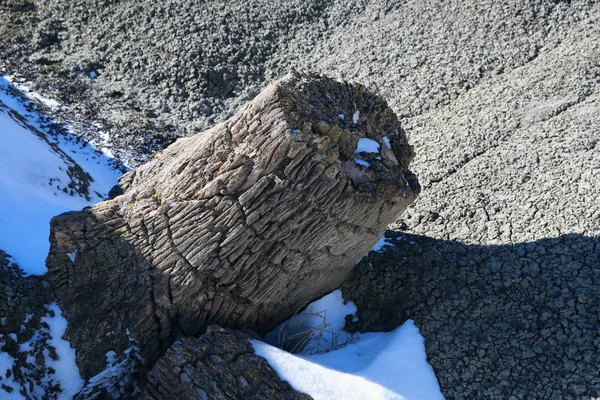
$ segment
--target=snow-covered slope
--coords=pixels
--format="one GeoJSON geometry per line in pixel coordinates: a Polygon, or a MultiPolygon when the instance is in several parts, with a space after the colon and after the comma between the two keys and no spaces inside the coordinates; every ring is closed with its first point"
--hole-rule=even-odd
{"type": "MultiPolygon", "coordinates": [[[[0,147],[2,151],[0,158],[0,248],[10,254],[15,262],[28,274],[42,274],[46,272],[45,261],[49,247],[49,221],[53,216],[67,211],[79,209],[106,198],[108,192],[116,182],[121,173],[114,161],[83,142],[40,112],[56,110],[59,104],[11,82],[9,78],[0,76],[0,147]]],[[[84,386],[75,361],[75,351],[63,337],[67,322],[56,302],[45,306],[47,314],[40,319],[42,323],[28,339],[26,323],[35,315],[29,314],[18,331],[0,335],[0,349],[7,350],[7,341],[19,345],[18,354],[26,354],[26,362],[20,364],[11,351],[0,351],[0,399],[43,399],[47,398],[70,399],[84,386]],[[43,355],[43,362],[36,358],[43,355]]],[[[0,324],[5,325],[7,316],[0,316],[0,324]]]]}
{"type": "Polygon", "coordinates": [[[279,326],[265,337],[267,341],[278,346],[256,341],[251,342],[257,355],[265,357],[281,378],[289,382],[295,390],[309,394],[316,400],[354,399],[359,400],[432,400],[443,399],[437,379],[432,368],[427,362],[423,338],[412,320],[390,332],[365,333],[352,335],[342,331],[346,315],[353,315],[356,311],[355,305],[343,299],[339,289],[307,306],[305,310],[279,326]],[[290,348],[290,344],[297,349],[304,349],[297,354],[286,352],[278,347],[290,348]]]}
{"type": "MultiPolygon", "coordinates": [[[[36,106],[28,100],[4,77],[0,77],[0,146],[2,153],[0,160],[0,232],[0,248],[10,254],[25,272],[31,274],[43,274],[46,270],[44,262],[48,252],[49,221],[54,216],[70,210],[77,210],[105,198],[111,187],[115,185],[120,173],[113,161],[92,147],[83,143],[74,135],[60,132],[54,124],[36,111],[36,106]]],[[[37,100],[37,107],[43,106],[41,100],[32,95],[32,100],[37,100]]]]}

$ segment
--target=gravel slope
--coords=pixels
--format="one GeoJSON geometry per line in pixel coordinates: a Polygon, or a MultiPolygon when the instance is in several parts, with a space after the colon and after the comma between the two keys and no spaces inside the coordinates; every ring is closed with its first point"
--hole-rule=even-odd
{"type": "MultiPolygon", "coordinates": [[[[237,6],[227,2],[50,0],[36,3],[35,10],[14,11],[15,0],[11,11],[1,13],[0,70],[23,75],[41,92],[60,99],[71,108],[60,112],[62,118],[99,121],[112,129],[116,154],[131,158],[132,166],[175,136],[195,132],[225,118],[271,80],[293,68],[307,68],[333,76],[354,79],[380,92],[398,114],[417,153],[413,166],[424,188],[418,201],[393,228],[409,230],[428,253],[442,256],[416,259],[412,265],[423,270],[394,278],[420,288],[405,303],[395,289],[383,296],[360,292],[366,308],[380,309],[382,302],[397,302],[381,321],[365,320],[364,327],[399,324],[405,317],[414,317],[428,341],[427,350],[447,398],[578,398],[600,396],[600,381],[597,365],[600,299],[597,256],[600,233],[600,150],[600,65],[599,38],[600,5],[594,1],[404,1],[395,3],[348,1],[249,1],[237,6]],[[551,367],[564,359],[565,367],[551,367]]],[[[386,255],[391,275],[404,265],[398,255],[386,255]]],[[[378,275],[367,286],[376,294],[382,286],[378,275]]]]}
{"type": "MultiPolygon", "coordinates": [[[[380,92],[400,116],[408,119],[449,104],[484,80],[517,68],[536,58],[543,49],[556,47],[570,32],[598,14],[597,5],[583,1],[565,2],[542,0],[526,2],[508,1],[445,2],[440,0],[395,2],[355,1],[254,0],[238,3],[215,1],[93,1],[48,0],[36,2],[33,10],[3,12],[0,32],[6,40],[0,45],[0,69],[25,75],[37,89],[59,98],[71,108],[70,117],[82,120],[93,119],[120,128],[112,132],[114,145],[122,150],[132,144],[131,140],[119,140],[119,136],[135,137],[133,158],[141,161],[135,152],[157,150],[151,145],[158,139],[200,131],[229,116],[270,81],[294,68],[311,70],[340,78],[357,80],[380,92]]],[[[4,3],[9,4],[29,4],[29,0],[11,0],[4,3]]]]}

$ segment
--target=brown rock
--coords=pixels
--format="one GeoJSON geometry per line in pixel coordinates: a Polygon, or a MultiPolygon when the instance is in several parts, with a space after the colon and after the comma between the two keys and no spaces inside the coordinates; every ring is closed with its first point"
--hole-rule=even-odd
{"type": "Polygon", "coordinates": [[[312,398],[308,395],[294,391],[288,383],[281,380],[265,359],[255,354],[249,340],[254,338],[248,334],[236,331],[222,329],[212,325],[205,334],[199,338],[186,338],[176,341],[157,362],[148,375],[148,381],[143,391],[142,398],[148,400],[177,399],[209,399],[286,400],[308,400],[312,398]]]}
{"type": "Polygon", "coordinates": [[[356,262],[378,241],[388,224],[394,221],[417,196],[420,184],[407,167],[414,154],[397,119],[384,100],[358,84],[341,82],[317,75],[295,73],[271,85],[230,119],[203,133],[177,141],[149,163],[125,175],[119,182],[124,194],[78,212],[62,214],[51,221],[51,249],[47,260],[49,280],[53,283],[60,304],[70,323],[66,335],[75,347],[82,376],[88,378],[104,368],[104,354],[110,349],[121,355],[135,339],[148,366],[179,336],[200,334],[211,324],[266,331],[307,303],[338,287],[348,276],[356,262]],[[379,144],[380,152],[355,154],[359,138],[370,138],[379,144]],[[355,158],[369,161],[369,168],[356,164],[355,158]],[[390,150],[382,138],[389,138],[390,150]]]}

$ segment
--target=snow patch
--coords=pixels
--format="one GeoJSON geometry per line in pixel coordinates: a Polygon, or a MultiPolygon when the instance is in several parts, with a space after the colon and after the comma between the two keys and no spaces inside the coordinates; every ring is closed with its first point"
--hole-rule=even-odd
{"type": "Polygon", "coordinates": [[[53,99],[48,98],[37,93],[31,90],[30,88],[23,84],[15,81],[14,77],[9,75],[5,75],[0,78],[7,81],[24,94],[28,98],[39,102],[43,104],[52,110],[55,111],[61,108],[60,103],[53,99]]]}
{"type": "Polygon", "coordinates": [[[345,115],[343,114],[338,114],[338,117],[343,120],[345,120],[345,115]]]}
{"type": "Polygon", "coordinates": [[[360,111],[356,110],[353,116],[353,123],[356,124],[358,123],[360,116],[360,111]]]}
{"type": "Polygon", "coordinates": [[[362,165],[366,167],[370,167],[372,165],[368,162],[357,158],[354,158],[355,163],[361,165],[362,165]]]}
{"type": "Polygon", "coordinates": [[[406,187],[410,187],[409,183],[405,176],[403,175],[405,174],[402,174],[402,178],[404,181],[406,185],[406,187]]]}
{"type": "MultiPolygon", "coordinates": [[[[95,398],[100,391],[105,390],[114,399],[125,397],[128,393],[128,387],[131,382],[131,375],[137,371],[138,365],[144,361],[139,354],[140,350],[137,346],[137,341],[131,337],[129,330],[127,328],[126,332],[130,342],[131,346],[124,351],[124,357],[122,361],[118,361],[118,357],[116,352],[112,350],[108,351],[105,355],[107,365],[106,369],[91,378],[81,392],[87,398],[95,398]]],[[[136,386],[135,391],[138,391],[136,386]]]]}
{"type": "Polygon", "coordinates": [[[375,140],[367,138],[360,138],[358,142],[356,150],[355,149],[355,154],[358,154],[362,152],[371,153],[379,153],[380,149],[380,144],[375,141],[375,140]]]}
{"type": "MultiPolygon", "coordinates": [[[[0,352],[0,383],[7,386],[9,388],[13,390],[10,393],[4,389],[0,387],[0,394],[2,399],[11,400],[21,400],[25,398],[19,393],[20,389],[20,385],[14,381],[14,376],[12,372],[12,369],[14,365],[14,359],[9,354],[4,352],[0,352]]],[[[0,342],[0,346],[4,343],[0,342]]]]}
{"type": "Polygon", "coordinates": [[[371,250],[372,251],[377,251],[377,252],[381,251],[383,247],[389,246],[393,246],[395,245],[389,241],[392,239],[385,237],[385,234],[373,247],[371,250]]]}
{"type": "Polygon", "coordinates": [[[332,350],[352,341],[352,335],[342,330],[345,324],[345,316],[352,315],[352,320],[357,321],[356,313],[357,309],[353,302],[345,302],[339,289],[312,303],[305,309],[267,334],[264,339],[270,344],[304,354],[314,354],[332,350]]]}
{"type": "MultiPolygon", "coordinates": [[[[250,340],[256,354],[266,359],[282,379],[288,381],[295,390],[309,394],[316,400],[382,400],[439,400],[443,399],[434,371],[427,362],[423,338],[412,320],[408,320],[405,324],[391,332],[364,333],[358,334],[344,346],[324,353],[294,355],[267,343],[250,340]]],[[[338,290],[310,305],[307,310],[323,309],[331,320],[330,327],[341,330],[343,326],[343,317],[349,312],[357,312],[353,303],[345,303],[338,290]]],[[[277,327],[274,332],[269,333],[265,339],[269,340],[269,335],[278,335],[277,327]]],[[[311,317],[307,321],[315,322],[311,317]]]]}
{"type": "Polygon", "coordinates": [[[383,136],[385,137],[382,137],[382,139],[388,149],[391,149],[392,148],[391,145],[389,138],[387,136],[383,136]]]}
{"type": "Polygon", "coordinates": [[[58,360],[54,360],[45,353],[46,362],[46,366],[53,368],[57,373],[53,376],[60,384],[62,391],[60,398],[66,399],[70,399],[81,390],[84,382],[80,375],[76,362],[76,356],[75,349],[71,348],[70,343],[62,338],[67,328],[67,320],[63,317],[60,309],[56,303],[53,303],[47,307],[54,312],[54,316],[47,315],[40,320],[46,322],[49,327],[51,337],[49,344],[54,347],[58,356],[58,360]]]}
{"type": "MultiPolygon", "coordinates": [[[[371,251],[375,251],[380,252],[384,247],[389,246],[396,246],[390,241],[391,239],[386,237],[385,234],[384,234],[372,248],[369,252],[371,251]]],[[[362,258],[358,260],[357,260],[356,264],[358,264],[362,259],[362,258]]],[[[362,257],[365,257],[369,254],[367,253],[362,257]]],[[[369,265],[369,268],[372,269],[372,265],[369,265]]]]}
{"type": "Polygon", "coordinates": [[[46,272],[45,260],[49,250],[49,221],[54,216],[70,210],[78,210],[104,199],[109,190],[116,184],[121,172],[115,168],[111,160],[99,154],[93,146],[86,145],[73,135],[51,134],[47,123],[42,123],[42,116],[29,108],[22,98],[15,96],[13,87],[8,80],[0,76],[0,145],[3,149],[3,155],[0,159],[0,211],[0,226],[11,227],[0,231],[0,248],[13,256],[15,261],[27,274],[42,274],[46,272]],[[74,192],[69,186],[71,179],[67,171],[73,161],[83,168],[92,178],[87,198],[74,192]]]}
{"type": "Polygon", "coordinates": [[[73,263],[75,263],[76,256],[78,251],[78,249],[75,249],[74,251],[70,253],[66,253],[66,254],[73,263]]]}
{"type": "MultiPolygon", "coordinates": [[[[357,146],[354,153],[357,155],[361,153],[379,153],[380,149],[380,145],[375,140],[367,138],[360,138],[358,141],[357,146]]],[[[356,164],[364,166],[368,168],[372,165],[367,161],[355,157],[354,160],[356,164]]],[[[381,160],[380,156],[375,158],[381,160]]]]}
{"type": "MultiPolygon", "coordinates": [[[[19,345],[19,352],[26,353],[25,359],[26,363],[19,372],[21,383],[13,382],[18,389],[19,396],[8,398],[33,399],[56,398],[60,400],[72,399],[83,386],[83,381],[80,375],[75,359],[75,350],[71,348],[69,342],[62,339],[67,327],[67,322],[57,304],[53,303],[46,306],[48,313],[40,319],[41,326],[28,341],[19,345]],[[38,357],[43,356],[43,363],[38,363],[38,357]],[[22,390],[25,395],[19,395],[22,390]],[[52,353],[50,349],[55,349],[52,353]],[[60,392],[56,391],[60,388],[60,392]]],[[[4,399],[6,395],[0,388],[0,398],[4,399]]],[[[2,364],[0,360],[0,377],[2,369],[2,364]]],[[[24,323],[32,318],[28,316],[24,323]]]]}

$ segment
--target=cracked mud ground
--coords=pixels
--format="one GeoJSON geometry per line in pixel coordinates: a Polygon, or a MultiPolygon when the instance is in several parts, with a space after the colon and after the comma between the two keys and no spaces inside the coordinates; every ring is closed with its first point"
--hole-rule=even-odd
{"type": "MultiPolygon", "coordinates": [[[[34,85],[43,91],[50,83],[60,88],[60,79],[53,76],[67,70],[71,80],[62,85],[86,88],[75,96],[73,90],[57,93],[65,102],[73,98],[85,112],[97,107],[97,114],[105,123],[122,126],[134,119],[136,106],[148,121],[183,121],[190,117],[195,123],[180,122],[176,132],[192,131],[214,120],[221,120],[273,76],[297,67],[358,81],[380,92],[400,116],[417,156],[412,165],[423,186],[421,197],[391,230],[407,230],[400,247],[361,263],[355,281],[347,283],[344,294],[363,308],[360,329],[390,328],[413,317],[425,336],[427,353],[447,398],[518,398],[587,399],[600,396],[600,378],[598,374],[600,295],[598,291],[600,224],[600,94],[599,3],[591,1],[472,2],[412,1],[393,4],[335,1],[296,17],[301,24],[266,27],[259,15],[285,19],[286,13],[269,7],[269,1],[251,3],[264,9],[253,22],[234,20],[235,32],[224,33],[195,22],[189,25],[194,35],[182,45],[167,39],[151,44],[161,48],[168,44],[191,49],[174,56],[180,64],[166,70],[160,62],[139,63],[147,54],[134,53],[132,42],[147,50],[150,45],[125,39],[126,34],[141,38],[144,32],[111,30],[112,25],[97,21],[82,25],[78,20],[94,10],[86,1],[45,1],[41,20],[56,19],[69,29],[56,29],[62,46],[44,48],[34,55],[22,50],[28,39],[3,47],[5,70],[42,71],[34,85]],[[86,57],[105,66],[98,79],[92,81],[68,62],[86,57]],[[206,48],[203,57],[190,58],[197,47],[188,44],[212,42],[214,34],[233,40],[234,47],[206,48]],[[166,74],[166,86],[144,86],[155,72],[166,74]],[[199,71],[220,71],[218,79],[203,76],[184,63],[193,58],[199,71]],[[185,95],[208,83],[215,85],[198,99],[185,95]],[[132,62],[129,70],[117,66],[115,54],[132,62]],[[107,96],[115,84],[124,92],[121,99],[107,96]],[[149,106],[155,98],[164,99],[169,109],[149,106]],[[259,37],[258,31],[267,36],[252,47],[242,43],[259,37]],[[176,75],[183,86],[175,91],[168,82],[176,75]],[[100,45],[123,42],[121,48],[100,45]]],[[[102,19],[121,17],[127,22],[138,18],[120,11],[134,7],[125,2],[104,7],[102,19]]],[[[187,11],[161,19],[163,37],[180,35],[176,30],[187,11]]],[[[223,15],[241,13],[240,9],[215,2],[223,15]]],[[[4,28],[14,30],[19,19],[13,18],[4,28]]],[[[28,26],[27,11],[19,13],[23,26],[28,26]]],[[[159,2],[145,1],[149,14],[159,2]]],[[[173,1],[171,6],[185,8],[181,3],[173,1]]],[[[293,0],[284,3],[294,10],[293,0]]],[[[147,129],[159,136],[163,131],[147,129]]]]}
{"type": "Polygon", "coordinates": [[[382,254],[372,254],[358,266],[355,277],[344,287],[344,297],[357,302],[359,322],[352,328],[362,330],[393,329],[399,321],[414,318],[426,339],[427,354],[447,398],[526,399],[590,399],[600,395],[600,320],[600,257],[600,154],[597,144],[600,137],[600,95],[597,35],[590,31],[570,35],[560,45],[541,54],[526,65],[481,83],[448,106],[410,120],[411,142],[418,149],[414,165],[424,186],[421,196],[394,227],[397,247],[382,254]]]}
{"type": "Polygon", "coordinates": [[[589,399],[600,395],[600,319],[600,257],[600,152],[597,146],[600,135],[600,103],[598,35],[591,30],[571,33],[560,45],[540,53],[538,57],[521,67],[481,83],[448,106],[410,120],[411,142],[418,149],[414,165],[424,186],[421,197],[394,227],[409,231],[397,242],[398,247],[363,262],[343,292],[346,299],[356,300],[360,321],[355,330],[393,329],[391,323],[413,318],[425,337],[428,356],[447,398],[526,399],[589,399]]]}

